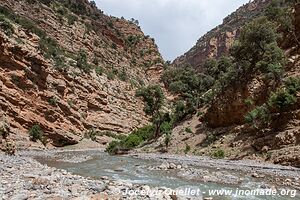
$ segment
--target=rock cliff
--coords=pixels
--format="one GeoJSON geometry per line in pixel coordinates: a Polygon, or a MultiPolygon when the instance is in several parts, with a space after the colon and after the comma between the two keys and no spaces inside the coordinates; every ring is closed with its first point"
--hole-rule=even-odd
{"type": "Polygon", "coordinates": [[[158,76],[162,66],[163,60],[154,41],[149,36],[145,36],[136,22],[104,15],[93,3],[86,0],[63,1],[31,0],[16,1],[10,0],[1,0],[0,5],[0,94],[0,116],[2,120],[9,124],[11,136],[16,142],[18,147],[27,147],[33,144],[29,140],[28,132],[34,124],[39,124],[47,139],[47,143],[56,146],[61,146],[77,143],[88,130],[96,130],[101,132],[126,133],[149,122],[143,111],[143,102],[135,98],[135,91],[138,86],[150,83],[158,79],[146,71],[156,71],[158,76]]]}
{"type": "Polygon", "coordinates": [[[244,24],[263,13],[266,6],[270,4],[271,0],[255,0],[244,5],[239,8],[234,12],[225,18],[224,17],[223,23],[210,31],[203,36],[197,41],[196,45],[183,55],[176,58],[173,62],[174,65],[181,66],[190,65],[196,68],[201,72],[201,67],[206,60],[210,58],[218,58],[228,53],[228,51],[235,39],[237,39],[239,35],[240,29],[244,24]]]}

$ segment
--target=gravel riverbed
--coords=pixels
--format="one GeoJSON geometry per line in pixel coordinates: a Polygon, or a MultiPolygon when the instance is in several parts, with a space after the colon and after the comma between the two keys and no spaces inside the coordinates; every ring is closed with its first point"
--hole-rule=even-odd
{"type": "MultiPolygon", "coordinates": [[[[192,170],[194,175],[198,170],[194,167],[198,167],[210,169],[217,171],[216,174],[218,174],[218,171],[237,172],[245,174],[257,179],[264,180],[265,182],[274,186],[279,186],[290,187],[300,191],[300,168],[296,168],[294,167],[277,165],[264,162],[259,162],[251,160],[236,160],[214,159],[208,157],[190,156],[178,155],[166,154],[144,153],[133,153],[126,156],[128,156],[143,159],[153,160],[168,164],[172,163],[177,164],[184,165],[188,166],[188,170],[184,171],[186,172],[185,177],[189,176],[188,172],[192,170]]],[[[223,183],[227,183],[221,178],[217,178],[216,182],[223,183]]],[[[202,179],[203,176],[198,176],[202,179]]],[[[212,176],[213,172],[209,175],[212,176]]],[[[227,178],[224,175],[223,178],[227,178]]]]}
{"type": "Polygon", "coordinates": [[[76,175],[74,175],[64,170],[58,169],[41,164],[31,157],[18,155],[16,156],[8,156],[0,152],[0,199],[7,200],[25,200],[38,199],[42,200],[47,199],[51,199],[55,200],[62,199],[86,200],[91,199],[100,200],[109,199],[172,199],[171,196],[163,193],[168,188],[151,188],[159,191],[158,195],[152,196],[148,194],[143,194],[141,193],[137,196],[126,195],[125,192],[130,190],[139,191],[145,190],[144,191],[150,190],[149,186],[143,185],[137,185],[120,181],[112,181],[107,177],[103,177],[99,180],[93,180],[87,177],[83,177],[76,175]]]}

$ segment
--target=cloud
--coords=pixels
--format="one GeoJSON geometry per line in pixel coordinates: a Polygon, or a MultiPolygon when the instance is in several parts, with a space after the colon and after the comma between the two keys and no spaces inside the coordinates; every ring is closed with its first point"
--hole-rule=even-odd
{"type": "Polygon", "coordinates": [[[128,19],[134,18],[139,20],[141,28],[142,28],[145,34],[155,38],[156,42],[158,45],[163,56],[167,60],[172,60],[181,55],[191,48],[202,35],[216,26],[222,23],[222,19],[234,11],[243,4],[249,2],[249,0],[236,0],[232,1],[224,0],[95,0],[97,6],[107,14],[119,17],[124,17],[128,19]]]}

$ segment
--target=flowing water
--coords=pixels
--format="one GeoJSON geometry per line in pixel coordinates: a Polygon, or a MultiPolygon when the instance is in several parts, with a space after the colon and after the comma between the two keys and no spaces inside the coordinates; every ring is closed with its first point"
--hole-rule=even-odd
{"type": "MultiPolygon", "coordinates": [[[[149,168],[160,165],[160,162],[120,156],[111,156],[105,153],[92,151],[86,151],[84,152],[71,152],[57,153],[56,155],[48,157],[38,157],[37,160],[44,164],[54,167],[66,170],[75,174],[96,179],[106,176],[114,180],[123,180],[131,183],[144,184],[155,187],[166,187],[174,189],[179,188],[195,188],[200,189],[204,196],[208,196],[209,190],[232,189],[234,194],[237,188],[240,189],[251,190],[261,188],[265,183],[261,182],[257,182],[253,179],[249,178],[245,178],[245,174],[240,174],[236,172],[231,172],[236,176],[243,177],[244,180],[239,185],[227,185],[212,183],[204,183],[200,181],[192,180],[183,177],[179,177],[176,170],[171,170],[167,171],[161,170],[150,170],[149,168]]],[[[239,200],[241,199],[246,200],[250,199],[257,200],[279,200],[300,199],[299,195],[293,198],[290,196],[282,196],[278,195],[274,196],[238,196],[232,195],[225,197],[220,197],[214,196],[214,199],[223,200],[239,200]]]]}

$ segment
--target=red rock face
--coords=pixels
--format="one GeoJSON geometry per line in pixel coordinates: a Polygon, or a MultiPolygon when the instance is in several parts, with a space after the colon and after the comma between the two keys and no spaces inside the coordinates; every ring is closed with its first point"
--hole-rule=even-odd
{"type": "Polygon", "coordinates": [[[179,57],[174,60],[173,64],[180,66],[184,66],[188,64],[196,68],[200,71],[202,70],[202,66],[205,61],[210,58],[218,58],[224,55],[228,54],[229,49],[236,38],[238,38],[240,28],[247,22],[252,19],[256,16],[260,14],[265,7],[272,1],[270,0],[256,0],[241,7],[235,12],[230,15],[224,19],[222,24],[210,31],[205,35],[198,40],[195,46],[186,53],[179,57]]]}
{"type": "MultiPolygon", "coordinates": [[[[87,17],[77,16],[78,18],[73,25],[68,24],[65,18],[60,19],[54,6],[49,7],[40,3],[30,4],[9,0],[0,1],[0,6],[6,6],[16,13],[31,20],[35,24],[46,32],[48,36],[57,40],[59,46],[65,50],[67,70],[61,71],[56,68],[54,60],[45,58],[39,48],[40,38],[29,30],[26,30],[19,25],[12,22],[15,30],[13,36],[7,36],[0,28],[0,118],[5,118],[11,128],[11,137],[16,141],[18,147],[25,147],[30,146],[28,131],[34,124],[39,124],[49,139],[50,143],[55,146],[62,146],[76,143],[83,137],[83,133],[92,129],[117,133],[128,133],[137,128],[149,123],[148,118],[143,111],[143,102],[135,97],[135,91],[141,82],[147,84],[154,83],[158,78],[146,73],[144,65],[152,69],[160,69],[161,65],[149,61],[158,60],[163,61],[154,42],[143,34],[139,27],[125,20],[113,18],[98,13],[100,17],[95,21],[87,17]],[[93,70],[87,73],[75,67],[72,63],[76,62],[76,56],[80,49],[86,50],[88,57],[88,63],[92,63],[96,56],[98,60],[97,65],[107,72],[113,69],[118,71],[125,70],[127,75],[132,81],[121,81],[117,75],[111,81],[106,73],[98,74],[93,70]],[[125,42],[130,35],[140,39],[130,46],[125,42]],[[94,29],[87,31],[86,24],[90,24],[94,29]]],[[[87,8],[97,12],[87,4],[87,8]]],[[[88,1],[79,1],[84,4],[88,1]]]]}

